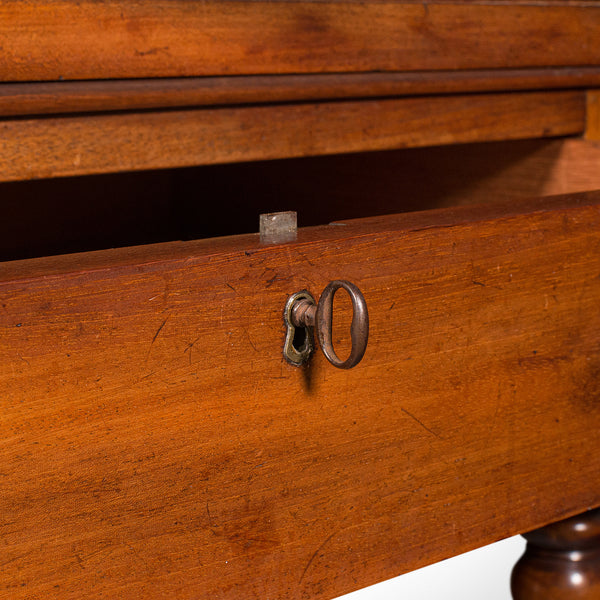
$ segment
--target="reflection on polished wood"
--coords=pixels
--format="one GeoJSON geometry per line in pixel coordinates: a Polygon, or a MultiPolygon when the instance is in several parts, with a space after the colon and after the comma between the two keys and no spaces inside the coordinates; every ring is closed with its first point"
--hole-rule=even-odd
{"type": "Polygon", "coordinates": [[[515,567],[512,577],[512,589],[514,600],[597,600],[600,596],[600,508],[525,534],[528,543],[525,553],[515,567]]]}

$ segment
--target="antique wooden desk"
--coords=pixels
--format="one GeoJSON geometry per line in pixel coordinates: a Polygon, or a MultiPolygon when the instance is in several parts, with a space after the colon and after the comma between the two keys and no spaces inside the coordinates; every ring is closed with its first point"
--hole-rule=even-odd
{"type": "MultiPolygon", "coordinates": [[[[271,599],[330,598],[494,541],[582,514],[530,535],[530,553],[514,574],[515,599],[599,598],[600,412],[600,192],[600,64],[600,6],[597,2],[554,1],[311,1],[55,0],[0,3],[0,195],[2,206],[0,309],[0,598],[150,598],[271,599]],[[336,370],[319,351],[301,368],[285,362],[283,309],[290,294],[306,288],[316,296],[336,278],[354,282],[364,293],[371,320],[366,356],[354,369],[336,370]],[[256,232],[259,213],[295,209],[302,226],[295,241],[262,244],[256,232]]],[[[349,305],[339,292],[334,305],[334,339],[340,355],[348,351],[349,305]]]]}

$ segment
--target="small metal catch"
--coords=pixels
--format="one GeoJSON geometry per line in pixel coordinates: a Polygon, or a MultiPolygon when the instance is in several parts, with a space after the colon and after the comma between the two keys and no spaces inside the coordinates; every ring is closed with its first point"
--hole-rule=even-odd
{"type": "Polygon", "coordinates": [[[260,214],[259,221],[260,240],[261,244],[280,244],[295,241],[297,237],[297,213],[293,211],[280,212],[260,214]]]}

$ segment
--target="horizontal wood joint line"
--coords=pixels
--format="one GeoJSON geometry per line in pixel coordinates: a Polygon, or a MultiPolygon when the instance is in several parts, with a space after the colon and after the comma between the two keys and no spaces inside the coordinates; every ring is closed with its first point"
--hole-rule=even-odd
{"type": "Polygon", "coordinates": [[[260,75],[240,76],[50,82],[16,83],[0,83],[0,117],[9,117],[52,114],[87,113],[209,106],[260,104],[326,100],[511,91],[600,87],[600,66],[486,70],[366,73],[338,73],[295,75],[260,75]]]}

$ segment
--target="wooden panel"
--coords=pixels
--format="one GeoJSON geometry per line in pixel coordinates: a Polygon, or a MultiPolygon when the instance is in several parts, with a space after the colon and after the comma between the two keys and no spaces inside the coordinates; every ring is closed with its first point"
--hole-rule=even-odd
{"type": "Polygon", "coordinates": [[[180,78],[131,80],[10,83],[0,85],[0,115],[8,116],[75,113],[222,105],[361,98],[497,91],[582,88],[600,86],[600,67],[565,67],[552,69],[506,69],[494,71],[476,71],[325,74],[180,78]]]}
{"type": "Polygon", "coordinates": [[[3,547],[0,593],[4,598],[212,598],[328,598],[599,504],[598,475],[600,286],[600,193],[514,205],[466,208],[352,222],[303,231],[296,243],[262,248],[253,236],[12,263],[0,266],[0,417],[4,436],[0,448],[0,531],[3,547]],[[307,370],[290,367],[280,356],[283,338],[282,307],[289,293],[306,287],[317,294],[330,279],[344,277],[360,285],[370,306],[371,337],[365,360],[353,371],[336,371],[318,354],[307,370]]]}
{"type": "Polygon", "coordinates": [[[0,181],[244,161],[490,140],[556,136],[583,132],[585,118],[585,92],[566,92],[493,94],[300,104],[124,114],[75,117],[7,120],[0,123],[0,181]]]}
{"type": "Polygon", "coordinates": [[[517,2],[311,2],[263,1],[249,2],[223,1],[191,2],[184,0],[112,0],[104,3],[93,0],[29,0],[0,4],[0,37],[3,49],[0,58],[0,79],[24,81],[43,80],[286,73],[494,68],[597,64],[600,53],[600,8],[594,3],[547,2],[533,3],[517,2]]]}
{"type": "Polygon", "coordinates": [[[600,91],[596,90],[590,90],[587,95],[587,105],[586,109],[587,119],[585,137],[590,140],[600,141],[600,91]]]}

